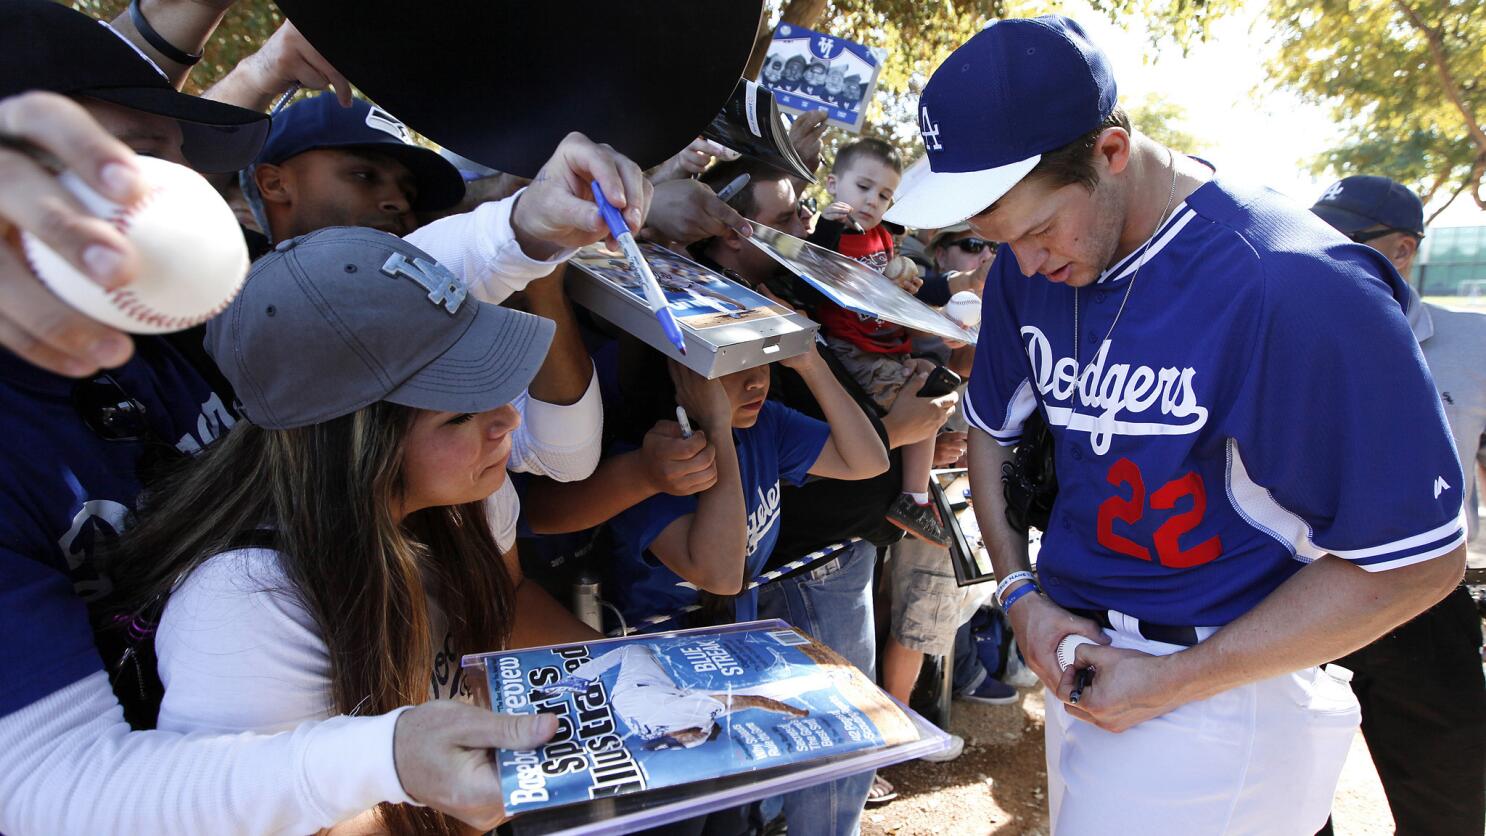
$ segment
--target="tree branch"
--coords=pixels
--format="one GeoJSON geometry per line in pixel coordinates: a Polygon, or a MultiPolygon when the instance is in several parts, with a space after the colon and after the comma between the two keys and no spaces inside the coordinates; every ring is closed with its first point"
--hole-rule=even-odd
{"type": "MultiPolygon", "coordinates": [[[[1411,6],[1403,0],[1395,0],[1394,4],[1424,36],[1434,63],[1439,74],[1443,90],[1452,103],[1461,114],[1474,142],[1482,153],[1486,153],[1486,133],[1462,99],[1459,87],[1447,63],[1442,40],[1438,30],[1428,26],[1411,6]]],[[[1486,208],[1478,188],[1474,196],[1482,208],[1486,208]]]]}
{"type": "Polygon", "coordinates": [[[1449,177],[1454,166],[1446,166],[1438,175],[1427,189],[1424,194],[1420,195],[1421,202],[1426,205],[1430,203],[1438,192],[1449,178],[1449,177]]]}
{"type": "Polygon", "coordinates": [[[1486,205],[1480,192],[1483,174],[1486,174],[1486,152],[1477,156],[1469,173],[1462,180],[1459,186],[1442,206],[1431,214],[1426,222],[1426,226],[1430,225],[1441,214],[1467,189],[1472,187],[1472,198],[1480,208],[1486,209],[1486,205]]]}

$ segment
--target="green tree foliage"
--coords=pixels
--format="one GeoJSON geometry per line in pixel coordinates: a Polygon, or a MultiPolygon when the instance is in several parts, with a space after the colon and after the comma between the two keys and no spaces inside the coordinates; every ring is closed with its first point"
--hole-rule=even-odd
{"type": "Polygon", "coordinates": [[[1140,99],[1124,106],[1134,128],[1139,132],[1180,153],[1202,153],[1209,149],[1209,142],[1191,131],[1188,126],[1188,114],[1184,107],[1156,93],[1149,93],[1140,99]]]}
{"type": "MultiPolygon", "coordinates": [[[[186,91],[199,94],[225,75],[243,59],[257,50],[280,25],[282,18],[272,0],[238,0],[227,13],[206,48],[202,61],[193,68],[185,86],[186,91]]],[[[112,20],[127,9],[128,0],[74,0],[67,4],[98,19],[112,20]]]]}
{"type": "Polygon", "coordinates": [[[1268,11],[1280,35],[1279,50],[1268,65],[1274,80],[1310,101],[1328,105],[1346,134],[1343,142],[1314,161],[1315,174],[1384,174],[1412,186],[1427,203],[1438,198],[1443,205],[1463,192],[1486,210],[1482,181],[1486,158],[1486,4],[1471,0],[1273,0],[1268,11]]]}

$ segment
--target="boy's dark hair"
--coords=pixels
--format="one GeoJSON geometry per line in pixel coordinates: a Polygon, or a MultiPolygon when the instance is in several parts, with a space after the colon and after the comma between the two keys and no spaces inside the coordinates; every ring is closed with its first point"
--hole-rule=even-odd
{"type": "Polygon", "coordinates": [[[1108,129],[1118,127],[1129,133],[1132,129],[1128,115],[1117,105],[1100,125],[1066,145],[1042,155],[1038,163],[1027,176],[1027,179],[1043,178],[1060,187],[1079,183],[1091,192],[1097,187],[1098,177],[1093,160],[1095,143],[1102,132],[1108,129]]]}
{"type": "Polygon", "coordinates": [[[868,137],[853,142],[841,148],[833,162],[831,172],[838,175],[850,167],[856,160],[865,158],[877,160],[900,174],[903,169],[901,156],[896,148],[887,142],[878,138],[868,137]]]}

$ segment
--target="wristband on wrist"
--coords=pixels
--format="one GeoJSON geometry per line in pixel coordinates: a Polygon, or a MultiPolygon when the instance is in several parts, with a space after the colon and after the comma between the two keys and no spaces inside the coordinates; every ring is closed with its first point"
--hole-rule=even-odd
{"type": "Polygon", "coordinates": [[[131,0],[128,9],[133,26],[151,47],[172,62],[184,66],[193,66],[201,60],[203,53],[187,53],[173,45],[155,30],[145,18],[140,7],[141,0],[131,0]]]}
{"type": "Polygon", "coordinates": [[[1012,585],[1021,581],[1031,581],[1035,583],[1036,579],[1032,572],[1024,570],[1020,570],[1009,574],[999,581],[994,594],[995,600],[1005,608],[1005,604],[1003,598],[1007,591],[1012,585]]]}
{"type": "Polygon", "coordinates": [[[1006,598],[1002,604],[1002,609],[1003,613],[1007,613],[1012,606],[1024,597],[1035,592],[1040,592],[1039,588],[1035,582],[1030,582],[1012,591],[1006,598]]]}

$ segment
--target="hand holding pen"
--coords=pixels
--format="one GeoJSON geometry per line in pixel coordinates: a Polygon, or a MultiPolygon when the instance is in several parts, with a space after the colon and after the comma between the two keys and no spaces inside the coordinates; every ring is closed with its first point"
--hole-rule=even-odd
{"type": "Polygon", "coordinates": [[[668,302],[638,244],[619,211],[607,198],[598,181],[593,180],[591,187],[596,204],[614,239],[627,259],[632,272],[640,278],[642,291],[648,304],[654,313],[666,337],[681,355],[686,355],[685,340],[671,311],[668,302]]]}
{"type": "Polygon", "coordinates": [[[575,131],[566,137],[530,184],[520,193],[512,210],[511,223],[523,252],[532,258],[545,259],[555,257],[565,248],[578,248],[612,237],[614,229],[605,220],[594,200],[590,183],[600,183],[611,204],[619,209],[620,229],[639,230],[645,222],[654,189],[636,164],[606,145],[596,143],[575,131]]]}

